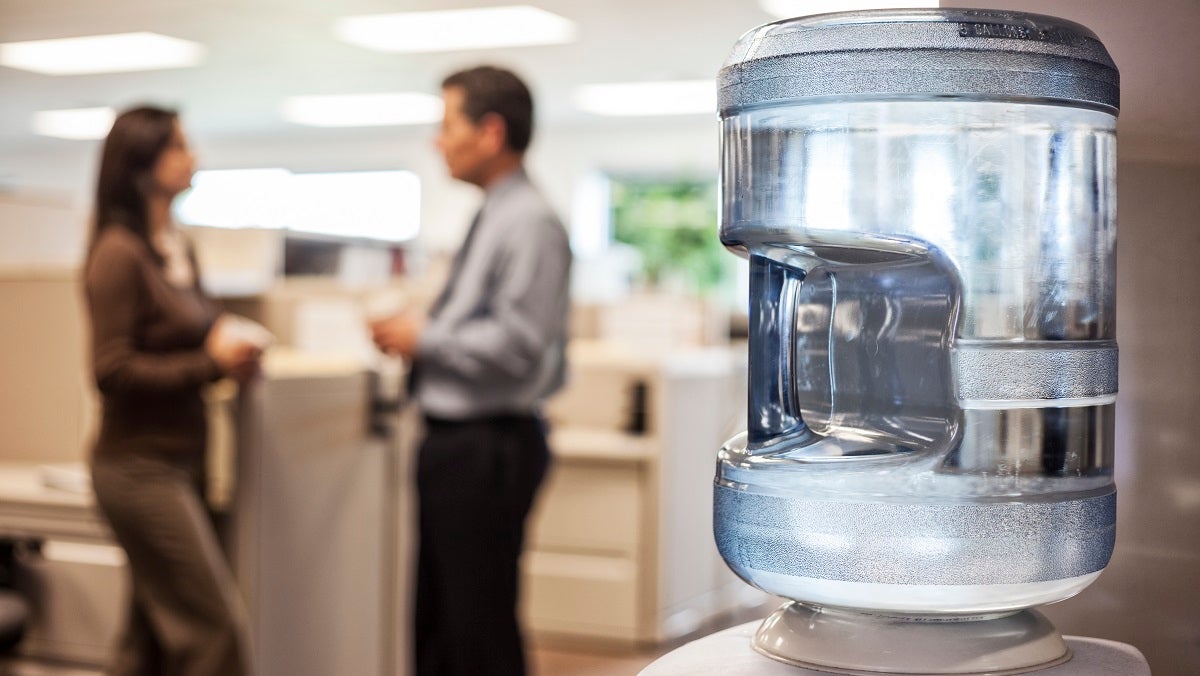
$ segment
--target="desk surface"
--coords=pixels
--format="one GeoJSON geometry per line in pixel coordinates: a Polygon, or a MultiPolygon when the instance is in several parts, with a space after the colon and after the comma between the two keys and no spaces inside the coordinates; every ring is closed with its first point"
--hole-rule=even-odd
{"type": "MultiPolygon", "coordinates": [[[[761,621],[752,621],[691,642],[667,654],[644,669],[639,676],[830,676],[829,672],[818,671],[786,665],[758,654],[751,648],[751,640],[761,621]]],[[[1034,672],[1038,676],[1150,676],[1151,672],[1143,655],[1133,646],[1108,640],[1068,636],[1064,638],[1073,653],[1072,659],[1064,664],[1034,672]]]]}
{"type": "Polygon", "coordinates": [[[83,463],[50,463],[0,462],[0,504],[16,504],[88,509],[94,506],[87,466],[83,463]]]}

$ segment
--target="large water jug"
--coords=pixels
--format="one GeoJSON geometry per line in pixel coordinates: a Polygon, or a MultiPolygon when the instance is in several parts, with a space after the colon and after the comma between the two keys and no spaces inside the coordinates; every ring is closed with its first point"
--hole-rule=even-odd
{"type": "MultiPolygon", "coordinates": [[[[1070,597],[1095,580],[1110,558],[1114,542],[1113,426],[1117,381],[1115,330],[1115,118],[1118,106],[1118,71],[1096,35],[1080,25],[1047,16],[982,10],[943,9],[858,12],[804,17],[762,26],[744,35],[720,73],[722,242],[750,259],[749,424],[719,452],[713,521],[719,550],[732,569],[753,586],[799,602],[783,611],[802,623],[834,617],[904,617],[914,621],[1015,619],[1040,632],[1044,617],[1016,611],[1070,597]]],[[[1061,660],[1066,649],[1056,642],[1033,661],[1061,660]]]]}

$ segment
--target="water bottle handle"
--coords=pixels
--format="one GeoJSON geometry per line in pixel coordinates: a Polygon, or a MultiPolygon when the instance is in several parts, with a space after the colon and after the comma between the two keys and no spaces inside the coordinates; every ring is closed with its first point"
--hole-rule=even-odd
{"type": "Polygon", "coordinates": [[[750,416],[747,434],[748,449],[754,454],[770,453],[785,447],[791,452],[801,449],[806,457],[843,456],[843,444],[840,440],[818,434],[806,425],[796,398],[795,369],[796,356],[795,323],[801,288],[808,271],[784,265],[763,257],[759,264],[751,266],[751,296],[771,301],[752,304],[749,383],[774,383],[777,389],[772,392],[752,387],[750,391],[750,416]]]}
{"type": "Polygon", "coordinates": [[[751,258],[751,292],[755,298],[750,317],[750,389],[748,441],[751,452],[770,452],[772,448],[814,459],[875,457],[945,447],[958,427],[950,349],[957,323],[959,290],[956,273],[940,253],[931,248],[918,255],[831,265],[823,259],[812,259],[812,267],[787,265],[761,256],[751,258]],[[842,419],[830,429],[847,429],[855,433],[828,435],[809,428],[810,423],[823,430],[820,420],[805,422],[801,409],[815,416],[812,405],[827,402],[831,411],[850,411],[854,421],[850,426],[842,419]],[[828,304],[827,328],[807,331],[799,325],[799,309],[815,300],[828,304]],[[821,386],[818,373],[798,350],[813,348],[813,335],[828,360],[828,382],[821,386]],[[925,336],[920,340],[882,340],[885,335],[925,336]]]}
{"type": "Polygon", "coordinates": [[[749,327],[750,334],[748,376],[751,385],[748,404],[748,441],[751,447],[781,438],[805,433],[806,428],[795,402],[793,386],[794,332],[793,317],[804,272],[781,264],[764,256],[750,255],[750,296],[757,301],[750,304],[749,327]],[[772,383],[775,389],[766,391],[755,384],[772,383]]]}

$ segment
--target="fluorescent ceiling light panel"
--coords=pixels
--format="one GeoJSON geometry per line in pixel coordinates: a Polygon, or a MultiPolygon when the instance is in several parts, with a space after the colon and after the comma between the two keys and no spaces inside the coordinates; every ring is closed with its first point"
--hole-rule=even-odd
{"type": "Polygon", "coordinates": [[[939,4],[938,0],[760,0],[760,7],[769,14],[781,19],[817,14],[874,9],[919,8],[937,8],[939,4]]]}
{"type": "Polygon", "coordinates": [[[290,97],[283,102],[281,109],[284,118],[292,123],[321,127],[383,126],[425,124],[440,121],[444,105],[439,97],[419,92],[365,94],[320,96],[302,96],[290,97]]]}
{"type": "Polygon", "coordinates": [[[197,66],[204,59],[205,47],[197,43],[148,32],[130,33],[0,44],[0,65],[50,75],[70,75],[137,71],[197,66]]]}
{"type": "Polygon", "coordinates": [[[435,52],[569,43],[575,39],[577,31],[574,22],[553,13],[527,5],[369,15],[342,18],[335,25],[335,34],[346,42],[369,49],[387,52],[435,52]]]}
{"type": "Polygon", "coordinates": [[[115,118],[115,110],[106,107],[39,111],[33,114],[32,127],[36,134],[75,140],[91,140],[104,138],[110,130],[115,118]]]}
{"type": "Polygon", "coordinates": [[[581,86],[575,91],[574,100],[579,109],[598,115],[615,116],[649,116],[706,114],[715,115],[717,110],[717,98],[715,82],[711,80],[696,80],[692,81],[677,81],[597,84],[581,86]]]}

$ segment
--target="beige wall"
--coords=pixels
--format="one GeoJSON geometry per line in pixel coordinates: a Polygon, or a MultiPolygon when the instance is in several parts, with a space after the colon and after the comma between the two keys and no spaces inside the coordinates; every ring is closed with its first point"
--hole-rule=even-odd
{"type": "Polygon", "coordinates": [[[19,193],[0,193],[0,460],[67,461],[83,458],[94,415],[94,400],[85,367],[84,320],[77,271],[86,239],[86,209],[65,191],[30,190],[19,193]]]}
{"type": "Polygon", "coordinates": [[[1108,638],[1131,643],[1146,653],[1155,674],[1166,676],[1193,674],[1200,657],[1200,357],[1200,166],[1122,163],[1118,175],[1118,339],[1120,350],[1120,386],[1116,435],[1116,478],[1118,486],[1117,548],[1110,566],[1094,585],[1075,598],[1048,609],[1047,613],[1064,633],[1108,638]]]}
{"type": "Polygon", "coordinates": [[[22,269],[47,267],[60,268],[76,266],[83,253],[87,229],[87,210],[81,205],[81,198],[63,188],[56,191],[26,190],[8,193],[0,192],[0,270],[16,268],[22,269]]]}
{"type": "Polygon", "coordinates": [[[94,400],[85,361],[84,324],[79,284],[74,270],[61,268],[32,271],[0,271],[0,427],[0,460],[41,461],[70,461],[84,458],[94,418],[94,400]]]}

